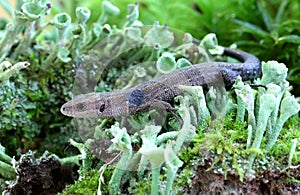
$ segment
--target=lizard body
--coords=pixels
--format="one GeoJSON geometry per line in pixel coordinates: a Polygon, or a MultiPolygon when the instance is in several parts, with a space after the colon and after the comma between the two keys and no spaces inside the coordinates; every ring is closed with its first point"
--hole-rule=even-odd
{"type": "Polygon", "coordinates": [[[167,102],[176,96],[182,94],[182,91],[178,89],[178,85],[198,86],[212,85],[218,83],[224,83],[228,86],[232,85],[239,74],[243,80],[250,80],[258,77],[261,69],[259,59],[252,55],[243,51],[224,48],[224,55],[238,59],[241,63],[213,62],[207,62],[182,68],[145,82],[133,88],[122,91],[113,92],[91,93],[75,96],[72,100],[64,104],[61,108],[61,112],[65,115],[75,117],[90,117],[105,118],[131,114],[151,108],[167,109],[172,111],[174,108],[167,102]]]}

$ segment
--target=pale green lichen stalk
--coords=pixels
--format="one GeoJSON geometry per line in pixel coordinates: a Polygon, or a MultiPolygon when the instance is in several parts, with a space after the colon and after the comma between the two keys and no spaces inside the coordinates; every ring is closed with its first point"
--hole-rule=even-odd
{"type": "MultiPolygon", "coordinates": [[[[257,124],[257,128],[255,131],[255,135],[254,140],[251,147],[255,149],[259,149],[261,144],[262,139],[267,127],[268,120],[276,105],[276,99],[274,95],[270,94],[265,94],[260,97],[260,106],[259,111],[257,124]]],[[[257,153],[254,153],[250,155],[249,160],[249,169],[251,168],[255,158],[256,154],[257,153]]]]}
{"type": "Polygon", "coordinates": [[[287,76],[287,69],[285,65],[281,63],[275,61],[271,61],[262,64],[262,68],[263,76],[259,84],[267,84],[267,90],[266,93],[273,94],[276,98],[274,101],[275,106],[269,122],[270,123],[269,128],[267,132],[268,141],[266,149],[268,150],[271,149],[274,144],[275,143],[284,123],[287,119],[299,112],[300,106],[295,97],[291,95],[288,91],[290,88],[288,82],[285,80],[287,76]],[[271,82],[276,84],[268,84],[271,82]]]}
{"type": "Polygon", "coordinates": [[[206,95],[207,106],[210,111],[211,115],[219,119],[224,119],[226,115],[227,112],[232,109],[233,105],[230,99],[229,99],[225,89],[224,86],[214,87],[213,85],[209,90],[206,95]]]}
{"type": "Polygon", "coordinates": [[[275,124],[276,124],[270,131],[268,134],[268,142],[266,148],[268,150],[272,148],[276,141],[285,122],[292,116],[298,113],[300,109],[300,106],[295,97],[290,94],[289,92],[285,92],[285,94],[281,102],[280,109],[279,108],[280,115],[275,124]]]}
{"type": "Polygon", "coordinates": [[[110,2],[106,0],[104,0],[102,3],[102,9],[101,16],[99,18],[97,23],[102,24],[100,25],[104,25],[110,16],[117,15],[121,12],[120,11],[119,8],[114,5],[110,2]]]}
{"type": "MultiPolygon", "coordinates": [[[[251,89],[249,85],[243,83],[239,77],[234,86],[237,97],[237,119],[243,122],[245,113],[247,109],[248,121],[248,130],[247,149],[251,144],[251,148],[257,150],[261,149],[261,144],[263,136],[267,138],[267,143],[265,148],[268,152],[273,147],[285,122],[292,116],[298,113],[300,109],[300,105],[295,98],[295,97],[290,94],[289,89],[290,91],[289,83],[285,80],[287,76],[287,69],[284,64],[272,61],[262,63],[262,78],[258,79],[257,83],[266,87],[267,88],[261,87],[257,90],[251,89]]],[[[255,151],[249,158],[248,171],[251,171],[256,155],[255,151]]]]}
{"type": "Polygon", "coordinates": [[[58,30],[58,42],[54,48],[52,48],[52,50],[50,54],[45,60],[42,65],[42,68],[46,69],[49,65],[55,61],[57,57],[64,62],[69,62],[71,59],[68,57],[69,53],[68,49],[62,45],[65,43],[66,39],[65,37],[67,32],[68,27],[71,25],[71,17],[66,13],[60,13],[55,16],[53,21],[54,25],[58,30]]]}
{"type": "Polygon", "coordinates": [[[289,155],[288,162],[288,167],[291,167],[292,165],[292,160],[294,156],[296,149],[297,144],[298,142],[298,138],[296,138],[292,140],[292,143],[289,155]]]}
{"type": "Polygon", "coordinates": [[[196,131],[194,126],[192,125],[190,112],[193,108],[190,107],[187,103],[189,102],[188,97],[185,96],[184,98],[180,96],[176,97],[178,98],[181,104],[182,105],[178,108],[178,112],[183,121],[184,121],[182,127],[179,131],[179,133],[176,139],[173,150],[174,150],[175,153],[178,153],[182,148],[184,143],[189,143],[196,134],[196,131]]]}
{"type": "Polygon", "coordinates": [[[168,142],[167,142],[165,151],[164,156],[166,163],[167,171],[166,178],[167,176],[167,181],[165,189],[164,194],[167,195],[171,194],[172,190],[172,186],[175,178],[177,174],[178,170],[183,164],[183,163],[179,158],[176,151],[174,151],[174,146],[173,148],[174,142],[170,141],[168,142]]]}
{"type": "MultiPolygon", "coordinates": [[[[184,123],[181,129],[177,132],[170,132],[164,133],[157,137],[157,135],[160,131],[162,127],[154,126],[148,126],[140,133],[142,133],[141,137],[143,141],[143,144],[139,152],[150,162],[151,166],[152,177],[151,194],[154,195],[158,194],[159,184],[159,179],[161,167],[165,161],[166,162],[167,170],[167,181],[165,190],[165,194],[171,194],[171,187],[175,178],[177,170],[182,164],[177,155],[179,151],[182,147],[184,143],[188,142],[194,137],[195,133],[195,128],[191,124],[189,111],[188,107],[182,105],[179,109],[179,113],[183,118],[184,123]],[[173,140],[172,144],[166,140],[173,140]]],[[[140,166],[146,166],[145,161],[144,163],[142,159],[140,166]]]]}
{"type": "Polygon", "coordinates": [[[142,133],[141,137],[143,141],[143,144],[139,151],[142,155],[144,157],[150,162],[151,166],[152,179],[151,190],[151,195],[158,195],[159,189],[159,180],[161,167],[164,162],[165,162],[164,155],[164,148],[161,146],[157,146],[156,143],[156,138],[161,129],[161,127],[157,126],[146,126],[144,130],[140,133],[142,133]]]}
{"type": "Polygon", "coordinates": [[[132,152],[131,139],[127,132],[125,128],[120,128],[118,124],[114,124],[109,130],[113,136],[115,137],[111,140],[113,144],[110,146],[109,150],[112,151],[116,150],[122,152],[122,155],[117,164],[114,172],[109,182],[109,188],[110,194],[118,194],[120,191],[120,185],[122,177],[126,171],[132,156],[132,152]]]}
{"type": "Polygon", "coordinates": [[[211,120],[210,112],[207,106],[206,102],[205,97],[202,86],[179,86],[179,90],[180,89],[184,91],[190,95],[190,99],[191,103],[195,108],[197,111],[197,123],[193,124],[195,125],[203,127],[208,127],[209,124],[211,120]]]}
{"type": "Polygon", "coordinates": [[[36,37],[32,33],[34,32],[33,28],[37,21],[43,16],[47,13],[50,8],[48,5],[50,3],[47,1],[42,2],[38,1],[38,3],[31,2],[27,2],[22,5],[20,11],[15,11],[13,15],[13,23],[7,24],[6,28],[6,32],[0,43],[0,63],[6,58],[8,54],[12,51],[11,58],[13,59],[27,50],[32,42],[32,37],[36,37]],[[13,50],[10,50],[15,42],[16,38],[21,32],[25,26],[25,32],[23,38],[19,40],[19,44],[17,48],[13,50]]]}
{"type": "Polygon", "coordinates": [[[173,131],[160,134],[161,126],[149,125],[145,126],[139,133],[142,143],[141,147],[136,154],[132,155],[132,146],[131,148],[132,140],[136,135],[130,137],[126,132],[125,127],[121,129],[117,123],[108,130],[114,137],[112,140],[113,144],[112,147],[116,148],[123,151],[123,153],[116,167],[109,183],[110,194],[115,194],[119,193],[121,181],[126,171],[131,170],[138,165],[138,170],[139,174],[144,174],[150,162],[151,175],[152,179],[151,186],[151,194],[154,195],[159,194],[160,184],[161,186],[160,177],[161,168],[165,162],[167,169],[166,185],[164,191],[165,194],[171,194],[172,186],[178,170],[182,165],[183,162],[177,156],[179,151],[183,148],[184,144],[190,142],[192,138],[196,135],[195,128],[191,123],[191,118],[190,113],[193,108],[188,103],[187,97],[178,97],[181,103],[178,111],[184,122],[182,128],[178,131],[173,131]]]}
{"type": "Polygon", "coordinates": [[[238,78],[237,77],[234,87],[233,85],[236,95],[237,93],[237,113],[236,120],[240,121],[241,122],[245,120],[245,111],[247,110],[248,115],[248,119],[247,120],[248,124],[252,126],[252,128],[256,129],[256,124],[254,110],[255,101],[255,97],[256,91],[252,89],[251,88],[249,85],[243,83],[241,78],[239,75],[238,78]]]}
{"type": "Polygon", "coordinates": [[[9,62],[7,61],[3,61],[5,62],[0,63],[0,83],[9,79],[9,77],[10,77],[17,72],[22,69],[29,68],[27,67],[31,64],[27,62],[20,62],[13,65],[9,62]]]}
{"type": "Polygon", "coordinates": [[[233,87],[235,92],[237,96],[237,115],[236,120],[240,121],[241,122],[245,120],[245,112],[247,109],[248,115],[248,120],[247,120],[250,125],[255,128],[256,126],[255,115],[254,111],[255,101],[256,90],[252,89],[249,84],[245,84],[240,76],[238,76],[233,87]]]}
{"type": "Polygon", "coordinates": [[[129,4],[127,9],[128,13],[126,22],[123,27],[123,28],[128,27],[130,27],[134,25],[135,24],[137,24],[137,22],[139,15],[138,7],[138,3],[137,2],[134,4],[129,4]]]}

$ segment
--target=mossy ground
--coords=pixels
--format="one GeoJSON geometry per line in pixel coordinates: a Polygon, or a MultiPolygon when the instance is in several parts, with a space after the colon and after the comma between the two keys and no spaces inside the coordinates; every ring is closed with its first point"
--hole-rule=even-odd
{"type": "MultiPolygon", "coordinates": [[[[173,185],[173,194],[213,194],[218,193],[222,194],[226,193],[241,194],[247,194],[251,193],[258,194],[295,194],[299,193],[300,187],[299,166],[292,166],[288,167],[288,161],[291,144],[291,140],[300,136],[300,125],[297,117],[292,117],[286,124],[275,146],[269,151],[261,150],[254,163],[252,174],[246,175],[247,169],[248,157],[252,150],[246,149],[247,133],[246,124],[234,121],[234,114],[228,116],[223,120],[217,120],[213,121],[210,127],[205,129],[199,129],[198,134],[190,145],[181,152],[180,158],[184,163],[183,167],[180,169],[173,185]]],[[[97,191],[100,174],[96,169],[88,172],[84,179],[76,182],[65,189],[61,194],[92,194],[97,191]]],[[[141,177],[136,172],[130,173],[130,179],[125,182],[122,187],[122,194],[146,194],[151,192],[151,175],[149,172],[141,177]]],[[[107,183],[112,172],[112,168],[107,168],[103,175],[104,183],[101,188],[104,195],[107,193],[107,183]]],[[[292,165],[298,165],[300,152],[295,152],[293,158],[292,165]]],[[[164,169],[161,172],[161,181],[165,180],[164,169]]],[[[165,182],[161,182],[162,189],[165,182]]]]}

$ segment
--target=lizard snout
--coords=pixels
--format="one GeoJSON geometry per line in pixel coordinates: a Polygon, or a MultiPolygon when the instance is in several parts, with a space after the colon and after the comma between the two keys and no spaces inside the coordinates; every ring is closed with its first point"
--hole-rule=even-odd
{"type": "Polygon", "coordinates": [[[66,104],[63,104],[60,110],[60,112],[64,115],[68,116],[72,116],[70,113],[70,108],[69,110],[67,104],[69,103],[64,103],[66,104]]]}

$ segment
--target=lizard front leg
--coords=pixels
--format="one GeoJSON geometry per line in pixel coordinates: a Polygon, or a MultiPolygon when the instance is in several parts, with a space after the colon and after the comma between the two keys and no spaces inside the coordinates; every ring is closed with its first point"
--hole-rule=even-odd
{"type": "Polygon", "coordinates": [[[172,115],[175,118],[179,121],[180,125],[181,128],[183,124],[183,121],[181,117],[177,114],[176,113],[177,109],[175,108],[169,103],[165,101],[154,99],[150,101],[139,106],[136,110],[136,112],[147,110],[153,109],[161,111],[169,111],[172,115]]]}
{"type": "Polygon", "coordinates": [[[145,110],[153,109],[162,110],[166,110],[171,112],[175,112],[177,109],[175,108],[169,103],[165,101],[154,99],[152,100],[151,100],[140,105],[136,108],[136,112],[142,111],[145,110]]]}
{"type": "Polygon", "coordinates": [[[177,110],[173,107],[167,102],[162,100],[154,99],[145,99],[145,93],[140,89],[136,89],[132,91],[128,98],[129,106],[130,113],[133,113],[142,111],[147,110],[150,108],[154,109],[163,110],[175,111],[177,110]]]}
{"type": "Polygon", "coordinates": [[[145,95],[143,91],[139,89],[134,89],[136,90],[133,90],[129,97],[129,109],[130,113],[134,113],[151,109],[154,109],[162,111],[162,110],[165,111],[165,110],[170,111],[171,114],[179,121],[181,126],[182,126],[183,122],[181,117],[176,114],[175,112],[177,109],[175,108],[169,103],[165,101],[156,99],[145,100],[145,95]]]}

